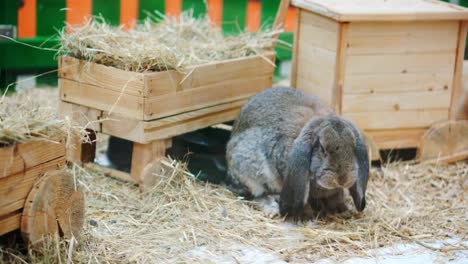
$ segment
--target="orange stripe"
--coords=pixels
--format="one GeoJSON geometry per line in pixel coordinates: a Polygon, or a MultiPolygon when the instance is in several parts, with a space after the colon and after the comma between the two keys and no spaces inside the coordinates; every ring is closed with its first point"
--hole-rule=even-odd
{"type": "Polygon", "coordinates": [[[208,8],[207,6],[208,12],[208,16],[212,23],[216,26],[221,26],[222,21],[223,5],[223,0],[207,0],[207,2],[208,8]]]}
{"type": "Polygon", "coordinates": [[[165,15],[172,16],[179,16],[181,11],[182,5],[182,0],[165,0],[165,15]]]}
{"type": "Polygon", "coordinates": [[[138,13],[138,1],[134,0],[120,0],[120,22],[123,26],[124,29],[129,29],[133,28],[136,24],[138,13]]]}
{"type": "MultiPolygon", "coordinates": [[[[80,25],[85,23],[87,19],[91,18],[91,0],[66,0],[66,8],[67,6],[66,15],[66,20],[67,24],[72,25],[80,25]]],[[[69,28],[67,28],[67,31],[69,31],[69,28]]]]}
{"type": "Polygon", "coordinates": [[[24,0],[24,5],[18,11],[18,37],[21,38],[26,38],[35,37],[36,35],[36,0],[24,0]]]}
{"type": "Polygon", "coordinates": [[[249,0],[247,6],[246,27],[248,32],[254,32],[258,31],[260,27],[261,15],[261,2],[258,0],[249,0]]]}
{"type": "Polygon", "coordinates": [[[285,31],[289,32],[293,32],[294,31],[295,23],[296,9],[295,7],[289,7],[289,8],[286,14],[285,21],[285,31]]]}

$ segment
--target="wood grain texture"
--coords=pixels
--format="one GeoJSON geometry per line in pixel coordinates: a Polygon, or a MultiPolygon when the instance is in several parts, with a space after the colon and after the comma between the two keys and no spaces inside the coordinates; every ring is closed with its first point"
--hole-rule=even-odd
{"type": "Polygon", "coordinates": [[[21,213],[19,212],[16,212],[0,217],[0,236],[15,230],[19,229],[21,224],[21,213]]]}
{"type": "Polygon", "coordinates": [[[334,85],[337,80],[336,72],[337,54],[336,50],[338,49],[340,32],[338,31],[339,27],[338,23],[330,19],[322,17],[306,11],[301,10],[301,16],[300,25],[301,31],[298,42],[296,66],[296,79],[295,83],[297,89],[307,94],[317,96],[326,104],[331,105],[333,99],[334,85]]]}
{"type": "MultiPolygon", "coordinates": [[[[351,55],[356,54],[396,54],[423,53],[455,53],[458,42],[458,24],[456,21],[442,22],[426,22],[425,34],[422,34],[420,27],[414,26],[409,23],[404,23],[407,28],[395,27],[394,25],[399,23],[372,23],[374,31],[357,29],[362,26],[367,28],[371,28],[367,24],[359,23],[350,23],[350,32],[347,44],[348,49],[347,53],[351,55]],[[363,34],[364,30],[368,35],[363,34]]],[[[420,22],[413,22],[419,26],[420,22]]]]}
{"type": "Polygon", "coordinates": [[[145,111],[144,120],[151,120],[200,109],[211,106],[229,102],[248,98],[267,88],[271,87],[272,81],[272,74],[267,74],[262,76],[258,76],[254,78],[244,78],[240,76],[236,79],[230,79],[209,85],[181,91],[173,95],[165,95],[151,98],[145,101],[145,111]]]}
{"type": "Polygon", "coordinates": [[[138,119],[143,119],[143,110],[144,98],[123,93],[118,92],[110,89],[107,89],[92,85],[64,79],[59,79],[60,97],[62,101],[73,103],[108,112],[110,111],[138,119]]]}
{"type": "Polygon", "coordinates": [[[293,0],[293,5],[301,8],[315,12],[324,16],[329,17],[342,22],[357,21],[403,21],[426,20],[468,20],[468,13],[467,9],[460,6],[439,1],[427,0],[417,0],[413,1],[401,0],[388,0],[384,1],[366,0],[293,0]]]}
{"type": "Polygon", "coordinates": [[[391,93],[356,94],[344,94],[343,101],[343,112],[347,113],[352,112],[394,112],[412,110],[437,109],[448,109],[450,104],[451,91],[445,90],[440,91],[434,91],[391,93]]]}
{"type": "Polygon", "coordinates": [[[455,121],[451,120],[449,121],[443,122],[433,125],[421,138],[418,149],[418,159],[421,161],[439,160],[444,162],[453,162],[468,158],[468,120],[455,121]]]}
{"type": "Polygon", "coordinates": [[[35,183],[31,191],[28,195],[23,212],[21,223],[21,231],[24,239],[29,246],[41,245],[48,236],[55,234],[63,235],[65,238],[78,237],[83,227],[85,210],[84,196],[71,175],[67,175],[66,170],[58,170],[48,171],[40,180],[35,183]]]}
{"type": "Polygon", "coordinates": [[[128,119],[121,116],[115,115],[105,116],[106,121],[103,122],[103,133],[115,136],[143,144],[156,140],[170,137],[186,133],[212,125],[228,121],[234,120],[241,106],[246,103],[246,99],[234,102],[222,104],[202,109],[151,121],[141,121],[128,119]]]}
{"type": "Polygon", "coordinates": [[[300,61],[299,52],[299,46],[300,38],[299,38],[302,33],[301,28],[302,14],[304,12],[300,9],[298,9],[296,14],[295,21],[295,26],[294,35],[292,60],[291,73],[290,84],[293,88],[297,88],[298,69],[299,59],[300,61]]]}
{"type": "Polygon", "coordinates": [[[448,109],[425,109],[423,110],[414,110],[391,112],[382,111],[351,113],[343,113],[343,116],[352,120],[362,129],[367,130],[371,129],[375,130],[380,129],[394,129],[417,128],[427,128],[436,122],[443,121],[448,119],[448,109]]]}
{"type": "Polygon", "coordinates": [[[144,80],[145,76],[144,74],[122,70],[112,67],[103,65],[65,56],[59,59],[59,66],[58,77],[65,79],[101,87],[123,93],[138,96],[147,96],[144,80]]]}
{"type": "Polygon", "coordinates": [[[367,130],[366,133],[372,140],[377,147],[382,150],[385,149],[415,148],[417,147],[421,138],[427,129],[389,129],[387,130],[367,130]]]}
{"type": "Polygon", "coordinates": [[[65,142],[57,142],[57,143],[42,141],[32,142],[20,144],[16,144],[12,146],[4,147],[0,147],[0,179],[15,174],[23,172],[29,169],[52,160],[65,156],[65,142]]]}
{"type": "Polygon", "coordinates": [[[437,91],[452,90],[453,72],[447,72],[419,73],[373,73],[354,75],[347,75],[344,84],[344,93],[360,94],[383,93],[399,93],[422,91],[437,91]]]}
{"type": "Polygon", "coordinates": [[[459,29],[458,40],[458,44],[456,56],[456,60],[454,72],[453,83],[453,90],[452,94],[450,111],[449,118],[452,120],[456,119],[457,111],[457,100],[461,97],[462,93],[463,85],[462,81],[463,77],[463,70],[465,49],[466,37],[467,37],[468,21],[460,22],[459,29]]]}
{"type": "Polygon", "coordinates": [[[32,187],[35,181],[48,171],[65,167],[65,159],[62,155],[61,157],[49,161],[29,169],[27,171],[8,176],[0,179],[0,216],[10,213],[19,209],[23,208],[24,204],[23,202],[26,198],[32,187]]]}

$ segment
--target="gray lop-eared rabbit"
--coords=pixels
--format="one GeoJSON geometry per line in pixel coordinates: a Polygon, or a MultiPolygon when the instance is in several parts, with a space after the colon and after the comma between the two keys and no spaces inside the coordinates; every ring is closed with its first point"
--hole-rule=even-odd
{"type": "Polygon", "coordinates": [[[240,194],[253,197],[261,208],[271,215],[279,214],[296,217],[302,215],[305,206],[308,202],[314,210],[329,213],[343,212],[347,209],[344,198],[344,189],[349,189],[357,210],[362,211],[365,207],[365,194],[369,173],[369,159],[363,137],[352,123],[338,116],[315,97],[306,95],[295,89],[287,87],[274,87],[252,97],[243,107],[238,118],[234,124],[232,134],[227,146],[228,175],[234,187],[240,194]]]}

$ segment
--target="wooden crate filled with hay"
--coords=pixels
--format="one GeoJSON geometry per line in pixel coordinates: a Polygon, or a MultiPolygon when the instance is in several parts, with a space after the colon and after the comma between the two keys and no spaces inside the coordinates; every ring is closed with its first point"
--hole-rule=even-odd
{"type": "MultiPolygon", "coordinates": [[[[145,172],[157,165],[160,159],[165,157],[165,149],[171,146],[171,137],[235,119],[240,109],[249,97],[267,88],[271,87],[274,69],[275,54],[273,50],[279,30],[262,31],[257,33],[242,33],[237,36],[224,36],[220,30],[212,27],[209,21],[203,18],[193,18],[189,11],[176,18],[167,16],[157,23],[149,20],[132,31],[124,31],[95,20],[81,27],[75,28],[72,33],[62,35],[62,46],[65,56],[60,58],[59,69],[59,82],[61,102],[61,112],[84,125],[88,123],[93,131],[118,137],[134,142],[131,170],[131,179],[142,185],[151,181],[152,176],[145,172]]],[[[70,156],[73,161],[81,161],[84,155],[82,149],[73,149],[70,156]]]]}
{"type": "Polygon", "coordinates": [[[41,92],[24,92],[10,97],[5,97],[0,102],[0,235],[20,229],[24,239],[29,245],[37,245],[45,236],[62,234],[67,237],[78,236],[84,221],[84,196],[76,184],[72,175],[68,174],[65,167],[66,161],[66,138],[69,133],[80,134],[79,130],[69,127],[65,121],[57,119],[56,109],[48,107],[47,99],[41,100],[41,92]]]}
{"type": "Polygon", "coordinates": [[[292,2],[298,9],[296,28],[292,76],[292,85],[307,93],[316,95],[333,107],[336,112],[354,121],[368,136],[378,149],[411,148],[418,147],[420,160],[440,159],[448,161],[462,159],[468,157],[468,121],[455,121],[455,108],[462,89],[462,77],[465,43],[468,21],[468,9],[439,1],[416,0],[408,1],[393,0],[383,1],[361,0],[337,1],[313,0],[293,0],[292,2]]]}

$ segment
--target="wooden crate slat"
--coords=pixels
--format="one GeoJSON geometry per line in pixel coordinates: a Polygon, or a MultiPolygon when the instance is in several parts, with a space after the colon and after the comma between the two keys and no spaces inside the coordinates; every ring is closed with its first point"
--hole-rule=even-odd
{"type": "Polygon", "coordinates": [[[205,86],[220,83],[227,80],[236,80],[240,78],[255,78],[259,76],[272,75],[274,70],[274,53],[268,53],[262,56],[264,57],[256,56],[229,60],[225,62],[219,62],[198,66],[188,68],[186,71],[190,73],[186,79],[185,75],[181,84],[181,90],[194,89],[205,86]]]}
{"type": "Polygon", "coordinates": [[[335,51],[337,50],[337,41],[338,23],[332,20],[325,18],[319,16],[309,12],[303,12],[301,16],[302,21],[301,24],[301,32],[300,41],[307,45],[335,51]],[[320,36],[319,38],[316,36],[320,36]]]}
{"type": "MultiPolygon", "coordinates": [[[[438,31],[430,30],[431,34],[421,35],[412,34],[411,32],[404,36],[387,35],[385,36],[361,36],[351,35],[347,44],[348,46],[348,54],[389,54],[428,53],[432,52],[437,53],[454,53],[457,46],[456,32],[458,31],[458,23],[452,22],[451,27],[445,31],[438,31]]],[[[351,27],[359,25],[351,24],[351,27]]]]}
{"type": "Polygon", "coordinates": [[[141,143],[147,143],[153,140],[165,138],[175,135],[174,132],[182,134],[214,124],[233,120],[235,116],[228,115],[224,112],[231,110],[239,111],[240,108],[247,100],[241,100],[233,102],[205,108],[161,119],[150,121],[146,121],[132,120],[116,115],[105,116],[104,118],[109,120],[102,122],[102,132],[136,142],[141,143]],[[217,119],[213,119],[212,115],[216,115],[220,113],[224,114],[217,119]]]}
{"type": "Polygon", "coordinates": [[[431,53],[409,54],[385,54],[363,55],[348,55],[346,62],[346,75],[358,74],[381,73],[393,73],[397,74],[404,73],[412,73],[427,72],[431,73],[448,72],[453,72],[455,61],[455,52],[446,52],[442,53],[431,53]]]}
{"type": "Polygon", "coordinates": [[[343,117],[349,118],[355,122],[357,126],[363,129],[394,129],[417,128],[427,128],[433,124],[442,120],[448,120],[448,109],[426,109],[424,110],[415,110],[409,111],[389,112],[381,111],[353,113],[343,113],[343,117]]]}
{"type": "Polygon", "coordinates": [[[224,103],[247,98],[271,86],[272,82],[272,77],[269,73],[268,75],[260,76],[253,78],[242,78],[234,80],[228,80],[210,85],[182,91],[172,95],[164,95],[147,99],[145,103],[145,115],[144,120],[152,120],[198,109],[210,106],[224,103]]]}
{"type": "Polygon", "coordinates": [[[411,110],[434,109],[440,109],[447,108],[450,103],[451,91],[447,90],[443,90],[439,91],[432,91],[397,93],[384,93],[362,94],[344,94],[343,98],[342,107],[342,112],[371,112],[375,111],[380,112],[393,112],[411,110]]]}
{"type": "Polygon", "coordinates": [[[413,148],[417,147],[422,136],[425,133],[426,129],[395,129],[393,130],[385,130],[381,131],[377,130],[367,130],[366,134],[371,136],[374,143],[381,149],[404,148],[413,148]]]}
{"type": "Polygon", "coordinates": [[[145,91],[144,74],[126,71],[111,67],[81,60],[71,57],[61,57],[59,61],[59,70],[58,74],[60,78],[66,79],[102,87],[127,94],[139,96],[146,96],[145,91]]]}
{"type": "Polygon", "coordinates": [[[21,224],[21,213],[16,212],[0,218],[0,235],[3,235],[9,232],[19,229],[21,224]]]}
{"type": "Polygon", "coordinates": [[[348,94],[361,93],[365,94],[376,93],[398,93],[416,91],[434,91],[451,90],[452,87],[453,73],[449,72],[437,72],[433,73],[402,73],[396,74],[380,73],[376,73],[353,75],[347,75],[345,79],[343,91],[348,94]]]}
{"type": "Polygon", "coordinates": [[[150,141],[168,138],[180,135],[182,131],[190,132],[213,125],[228,121],[234,120],[238,115],[240,111],[240,107],[209,114],[182,122],[169,126],[165,127],[161,127],[150,129],[145,130],[145,140],[150,141]]]}
{"type": "Polygon", "coordinates": [[[0,148],[0,179],[29,169],[41,164],[65,155],[65,145],[62,143],[56,143],[41,141],[32,142],[5,147],[0,148]]]}
{"type": "Polygon", "coordinates": [[[410,35],[414,37],[424,37],[428,35],[428,31],[444,35],[451,38],[451,35],[454,25],[459,23],[454,20],[451,21],[422,21],[400,22],[393,23],[381,22],[356,22],[350,23],[349,34],[356,37],[384,37],[393,36],[404,37],[410,35]]]}
{"type": "Polygon", "coordinates": [[[105,111],[109,111],[112,109],[114,112],[138,119],[143,119],[143,110],[144,98],[123,93],[112,90],[74,81],[63,79],[59,79],[60,95],[62,101],[70,102],[105,111]]]}
{"type": "Polygon", "coordinates": [[[18,201],[25,200],[35,181],[42,175],[48,171],[64,167],[65,165],[65,157],[63,156],[58,158],[42,164],[30,169],[25,172],[22,172],[6,177],[0,179],[0,216],[6,214],[23,207],[18,201]]]}

